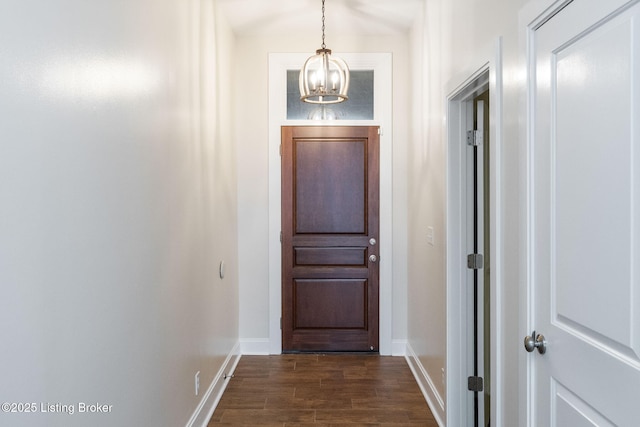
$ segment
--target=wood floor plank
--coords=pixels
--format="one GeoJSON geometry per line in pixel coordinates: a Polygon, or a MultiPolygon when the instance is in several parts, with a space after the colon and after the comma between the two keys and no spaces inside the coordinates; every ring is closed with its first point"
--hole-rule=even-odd
{"type": "Polygon", "coordinates": [[[264,408],[267,409],[290,408],[295,409],[353,409],[352,399],[350,398],[337,397],[329,396],[325,398],[315,396],[311,398],[267,398],[264,408]]]}
{"type": "Polygon", "coordinates": [[[219,423],[237,425],[241,424],[266,425],[273,425],[278,423],[282,424],[287,422],[308,423],[315,421],[315,415],[316,411],[312,410],[278,409],[266,409],[260,410],[250,409],[246,410],[240,409],[226,409],[223,413],[219,423]]]}
{"type": "Polygon", "coordinates": [[[361,355],[294,354],[278,356],[243,356],[240,361],[208,425],[303,427],[377,426],[382,427],[395,427],[410,426],[437,427],[435,420],[404,358],[361,355]]]}

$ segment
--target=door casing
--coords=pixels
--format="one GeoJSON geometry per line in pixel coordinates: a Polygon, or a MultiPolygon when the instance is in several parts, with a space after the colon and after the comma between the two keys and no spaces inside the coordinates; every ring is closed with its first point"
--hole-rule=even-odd
{"type": "Polygon", "coordinates": [[[502,55],[501,39],[497,39],[495,45],[479,53],[475,67],[471,67],[466,79],[452,83],[447,100],[447,215],[447,251],[446,256],[447,272],[446,291],[447,321],[446,332],[447,342],[445,372],[446,390],[446,409],[447,425],[469,425],[469,417],[473,415],[473,401],[468,398],[467,382],[468,370],[467,354],[471,354],[473,350],[467,336],[469,298],[466,286],[466,246],[467,242],[466,225],[466,204],[464,200],[466,181],[466,121],[470,101],[472,108],[473,96],[488,88],[490,92],[490,181],[489,185],[491,218],[488,236],[491,242],[490,267],[492,274],[490,293],[490,304],[492,308],[490,316],[491,391],[491,426],[503,426],[502,415],[499,411],[504,400],[501,382],[504,366],[504,349],[502,264],[501,181],[501,127],[502,87],[501,83],[502,55]]]}
{"type": "Polygon", "coordinates": [[[281,126],[289,125],[302,126],[306,125],[323,126],[380,126],[380,279],[380,307],[379,354],[384,355],[406,355],[406,341],[392,339],[393,308],[392,282],[393,278],[393,232],[392,219],[393,177],[392,80],[392,55],[388,53],[369,53],[339,54],[353,70],[374,70],[376,77],[374,83],[374,120],[349,121],[345,120],[334,121],[286,120],[286,71],[290,69],[298,69],[308,57],[308,53],[271,53],[269,57],[269,228],[268,234],[269,248],[269,338],[263,342],[252,343],[250,351],[242,350],[246,353],[261,354],[281,354],[282,344],[280,324],[281,302],[281,247],[280,243],[281,215],[280,132],[281,126]]]}

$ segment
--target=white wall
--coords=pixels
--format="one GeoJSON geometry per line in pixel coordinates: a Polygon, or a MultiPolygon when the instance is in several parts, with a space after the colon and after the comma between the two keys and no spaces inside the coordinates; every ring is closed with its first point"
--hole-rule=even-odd
{"type": "MultiPolygon", "coordinates": [[[[283,36],[238,36],[236,47],[236,130],[238,149],[238,181],[240,281],[240,335],[247,348],[268,348],[265,344],[269,339],[269,297],[268,276],[269,268],[268,215],[268,146],[269,128],[268,91],[268,53],[273,52],[309,52],[309,56],[318,48],[319,38],[311,31],[309,35],[283,36]]],[[[337,56],[341,52],[391,52],[393,56],[393,87],[394,91],[393,112],[393,200],[381,201],[392,204],[394,221],[393,240],[394,269],[393,276],[393,301],[392,340],[402,341],[406,339],[406,182],[406,150],[408,146],[409,118],[407,114],[410,105],[409,78],[408,33],[382,37],[342,35],[327,39],[327,45],[337,56]]],[[[286,102],[286,94],[282,93],[282,102],[286,102]]]]}
{"type": "Polygon", "coordinates": [[[238,341],[236,161],[229,118],[230,91],[215,80],[231,82],[230,64],[233,38],[221,22],[214,35],[212,4],[193,0],[90,2],[75,0],[26,1],[5,3],[0,19],[0,287],[0,378],[1,401],[29,403],[74,405],[75,414],[0,414],[0,424],[16,426],[66,426],[185,425],[203,396],[194,396],[194,373],[200,370],[202,387],[205,391],[238,341]],[[79,402],[113,405],[109,414],[77,414],[79,402]],[[226,278],[218,278],[218,263],[226,261],[226,278]],[[213,54],[220,58],[218,70],[213,70],[213,54]]]}
{"type": "MultiPolygon", "coordinates": [[[[500,188],[502,201],[498,209],[503,221],[501,270],[491,273],[503,275],[503,322],[498,329],[504,340],[500,353],[502,376],[494,387],[502,387],[504,400],[498,403],[499,414],[494,414],[491,425],[518,426],[518,361],[521,351],[518,311],[523,274],[518,253],[521,247],[520,225],[522,201],[520,197],[523,174],[520,168],[522,146],[519,123],[524,123],[523,101],[526,70],[521,59],[523,43],[519,20],[520,10],[526,5],[526,1],[494,0],[480,2],[473,0],[426,0],[424,22],[412,33],[412,52],[419,62],[414,64],[413,82],[423,88],[414,100],[414,112],[411,133],[413,137],[408,152],[409,229],[408,258],[408,341],[424,369],[435,393],[445,401],[445,388],[441,378],[446,358],[446,224],[446,164],[447,160],[446,103],[447,91],[456,87],[482,64],[482,56],[501,36],[503,45],[502,100],[501,157],[497,159],[503,174],[500,188]],[[431,246],[426,243],[426,230],[430,225],[435,229],[435,244],[431,246]]],[[[444,420],[447,415],[438,413],[444,420]]]]}

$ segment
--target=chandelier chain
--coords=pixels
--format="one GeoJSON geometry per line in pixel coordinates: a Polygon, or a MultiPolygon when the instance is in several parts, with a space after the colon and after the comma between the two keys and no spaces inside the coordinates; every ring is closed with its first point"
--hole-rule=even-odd
{"type": "Polygon", "coordinates": [[[322,0],[322,46],[321,44],[322,49],[325,49],[326,48],[325,39],[325,0],[322,0]]]}

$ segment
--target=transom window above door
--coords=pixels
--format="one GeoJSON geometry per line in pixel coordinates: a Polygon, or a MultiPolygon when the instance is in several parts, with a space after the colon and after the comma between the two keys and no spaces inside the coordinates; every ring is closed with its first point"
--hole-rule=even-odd
{"type": "Polygon", "coordinates": [[[300,100],[299,79],[299,70],[287,70],[287,120],[374,120],[374,70],[350,70],[350,82],[347,101],[336,104],[322,105],[306,103],[300,100]]]}

